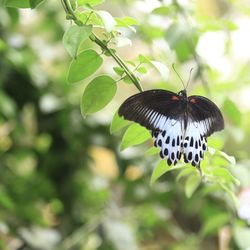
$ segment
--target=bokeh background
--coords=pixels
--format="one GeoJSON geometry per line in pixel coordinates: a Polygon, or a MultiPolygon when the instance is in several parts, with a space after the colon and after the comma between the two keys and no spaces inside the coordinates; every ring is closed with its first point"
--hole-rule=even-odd
{"type": "MultiPolygon", "coordinates": [[[[81,115],[79,105],[82,93],[89,79],[79,84],[69,85],[66,81],[70,58],[62,44],[63,33],[72,24],[65,19],[65,13],[59,1],[46,1],[35,10],[0,7],[0,249],[15,250],[20,249],[125,250],[141,250],[238,249],[250,249],[250,84],[250,2],[246,0],[210,0],[176,1],[138,0],[134,1],[110,0],[96,8],[108,11],[115,17],[131,16],[140,22],[135,32],[123,29],[120,33],[131,40],[133,44],[119,48],[118,53],[125,60],[132,60],[140,54],[144,54],[165,64],[170,70],[161,75],[151,68],[140,80],[144,89],[163,88],[178,92],[183,86],[171,67],[174,62],[185,83],[193,66],[194,72],[187,92],[204,95],[216,102],[224,114],[226,127],[224,131],[215,135],[210,139],[215,147],[236,158],[236,165],[227,167],[241,183],[235,191],[238,200],[238,207],[221,189],[210,193],[206,184],[202,184],[191,198],[186,198],[183,188],[183,180],[176,180],[177,172],[168,173],[150,187],[150,177],[157,162],[157,157],[145,156],[145,152],[152,141],[120,152],[119,147],[123,131],[110,135],[109,126],[115,112],[124,99],[137,92],[133,85],[120,82],[115,99],[103,110],[84,119],[81,115]]],[[[108,56],[99,72],[114,75],[112,68],[116,64],[108,56]]],[[[95,46],[89,41],[83,44],[82,49],[95,46]]]]}

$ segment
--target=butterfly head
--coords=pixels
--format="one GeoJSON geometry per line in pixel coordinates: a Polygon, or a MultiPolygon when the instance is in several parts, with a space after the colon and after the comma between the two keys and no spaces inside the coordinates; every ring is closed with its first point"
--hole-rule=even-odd
{"type": "Polygon", "coordinates": [[[183,91],[182,89],[179,93],[178,91],[178,95],[182,97],[184,99],[188,98],[187,97],[187,93],[185,88],[183,91]]]}

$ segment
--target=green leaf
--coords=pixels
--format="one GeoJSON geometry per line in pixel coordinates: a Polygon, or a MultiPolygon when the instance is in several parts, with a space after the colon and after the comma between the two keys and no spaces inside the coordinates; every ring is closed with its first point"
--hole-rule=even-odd
{"type": "Polygon", "coordinates": [[[13,117],[15,115],[16,111],[16,103],[8,96],[7,96],[5,92],[0,91],[0,113],[7,117],[13,117]]]}
{"type": "Polygon", "coordinates": [[[71,26],[65,33],[63,37],[63,43],[66,49],[71,56],[71,57],[76,58],[78,49],[81,43],[87,39],[91,33],[92,29],[92,26],[88,25],[89,26],[86,25],[82,26],[71,26]]]}
{"type": "Polygon", "coordinates": [[[234,102],[227,98],[224,102],[222,109],[224,114],[228,117],[233,124],[237,126],[240,126],[241,122],[241,113],[240,111],[234,102]]]}
{"type": "Polygon", "coordinates": [[[116,112],[112,120],[110,127],[110,133],[113,134],[113,133],[118,131],[129,124],[129,121],[128,121],[124,119],[118,115],[118,112],[116,112]]]}
{"type": "Polygon", "coordinates": [[[184,168],[187,168],[187,165],[185,164],[178,164],[174,166],[170,167],[167,165],[166,160],[163,160],[159,162],[157,166],[154,170],[152,174],[150,183],[152,184],[160,177],[165,173],[176,170],[184,168]]]}
{"type": "Polygon", "coordinates": [[[236,164],[236,161],[234,156],[230,156],[224,152],[223,151],[219,151],[219,154],[231,164],[234,165],[236,164]]]}
{"type": "Polygon", "coordinates": [[[43,2],[43,0],[29,0],[30,2],[30,7],[33,8],[37,7],[39,4],[43,2]]]}
{"type": "Polygon", "coordinates": [[[159,154],[160,150],[158,147],[153,147],[149,148],[145,153],[145,156],[150,156],[154,155],[159,154]]]}
{"type": "Polygon", "coordinates": [[[128,84],[133,84],[133,82],[130,77],[126,75],[127,76],[123,77],[123,81],[128,84]]]}
{"type": "Polygon", "coordinates": [[[235,157],[234,156],[230,156],[228,155],[224,152],[216,150],[213,148],[209,147],[208,150],[208,151],[212,157],[211,158],[212,162],[211,160],[212,165],[223,167],[227,167],[231,165],[235,165],[236,163],[235,157]]]}
{"type": "Polygon", "coordinates": [[[0,192],[0,204],[1,206],[10,210],[13,210],[15,206],[15,204],[11,198],[5,191],[1,189],[0,192]]]}
{"type": "Polygon", "coordinates": [[[235,194],[234,191],[230,190],[232,189],[232,185],[229,185],[232,183],[228,183],[228,185],[221,183],[219,183],[220,187],[222,187],[226,192],[232,200],[233,204],[234,204],[235,208],[239,208],[239,203],[240,205],[238,198],[235,194]]]}
{"type": "Polygon", "coordinates": [[[236,184],[237,185],[241,184],[240,183],[239,180],[234,177],[227,169],[218,167],[213,167],[212,169],[211,167],[211,172],[215,178],[216,176],[220,182],[228,183],[232,182],[236,184]]]}
{"type": "Polygon", "coordinates": [[[151,64],[150,58],[149,60],[146,56],[145,56],[141,54],[138,56],[138,58],[140,62],[140,63],[144,64],[142,63],[151,64]]]}
{"type": "Polygon", "coordinates": [[[138,21],[130,17],[125,17],[121,18],[115,18],[117,28],[118,27],[124,27],[128,28],[134,32],[136,32],[136,29],[131,25],[137,25],[139,24],[138,21]]]}
{"type": "Polygon", "coordinates": [[[216,214],[209,217],[209,218],[204,224],[202,230],[202,234],[205,235],[216,233],[217,230],[229,222],[230,218],[229,214],[227,213],[222,212],[217,214],[216,214]]]}
{"type": "Polygon", "coordinates": [[[6,50],[7,49],[7,45],[1,38],[0,41],[0,52],[2,52],[6,50]]]}
{"type": "Polygon", "coordinates": [[[105,1],[103,0],[77,0],[77,2],[79,6],[88,5],[94,6],[99,5],[105,1]]]}
{"type": "Polygon", "coordinates": [[[191,175],[187,178],[187,180],[185,184],[185,193],[188,198],[190,198],[192,196],[194,192],[198,187],[200,185],[201,179],[200,175],[196,172],[195,174],[191,175]]]}
{"type": "Polygon", "coordinates": [[[126,16],[122,18],[115,18],[116,21],[118,26],[122,26],[124,27],[134,25],[139,25],[139,22],[135,19],[131,17],[127,16],[126,16]]]}
{"type": "Polygon", "coordinates": [[[163,174],[167,172],[167,171],[170,167],[167,165],[166,160],[161,160],[154,169],[154,170],[151,176],[150,184],[153,185],[157,179],[159,179],[163,174]]]}
{"type": "Polygon", "coordinates": [[[94,113],[100,110],[106,106],[113,98],[116,92],[117,88],[117,86],[115,80],[108,76],[104,75],[97,77],[90,82],[86,88],[83,94],[81,104],[81,111],[83,115],[84,116],[91,113],[94,113]]]}
{"type": "Polygon", "coordinates": [[[168,29],[166,33],[166,38],[171,49],[175,50],[179,60],[182,62],[187,60],[193,56],[193,52],[191,47],[190,46],[190,40],[191,36],[192,38],[194,45],[196,45],[198,38],[196,34],[192,29],[188,29],[185,25],[178,23],[173,23],[168,29]]]}
{"type": "Polygon", "coordinates": [[[188,167],[186,168],[182,170],[181,170],[176,179],[178,181],[180,181],[180,179],[189,175],[193,173],[194,174],[196,174],[196,172],[195,168],[191,167],[188,167]]]}
{"type": "Polygon", "coordinates": [[[172,11],[172,9],[168,6],[161,6],[163,7],[159,7],[153,10],[152,13],[152,14],[165,16],[169,15],[172,11]]]}
{"type": "Polygon", "coordinates": [[[109,12],[105,11],[97,11],[96,13],[99,15],[102,20],[104,27],[105,28],[107,32],[111,32],[114,28],[116,24],[116,21],[115,20],[109,12]]]}
{"type": "Polygon", "coordinates": [[[80,53],[77,58],[72,61],[69,69],[68,78],[68,82],[71,83],[78,82],[88,77],[94,73],[102,64],[103,60],[101,56],[95,51],[91,49],[90,49],[80,53]]]}
{"type": "Polygon", "coordinates": [[[138,57],[139,60],[141,64],[148,64],[152,66],[161,74],[162,78],[166,79],[164,80],[168,79],[169,75],[169,71],[168,67],[163,64],[160,62],[148,59],[146,56],[140,54],[138,57]]]}
{"type": "Polygon", "coordinates": [[[136,63],[134,61],[128,60],[125,62],[135,67],[136,65],[136,63]]]}
{"type": "Polygon", "coordinates": [[[139,67],[137,70],[138,72],[142,74],[146,74],[147,73],[147,69],[144,67],[139,67]]]}
{"type": "Polygon", "coordinates": [[[5,5],[6,7],[21,8],[28,8],[32,7],[30,5],[30,1],[28,0],[5,0],[5,5]]]}
{"type": "Polygon", "coordinates": [[[103,24],[102,21],[99,16],[97,16],[95,12],[92,10],[89,10],[82,12],[78,14],[78,16],[82,23],[94,26],[99,26],[100,28],[103,24]]]}
{"type": "Polygon", "coordinates": [[[211,147],[215,149],[220,150],[223,148],[225,140],[224,140],[221,138],[217,136],[214,136],[208,139],[208,147],[211,147]]]}
{"type": "Polygon", "coordinates": [[[201,28],[200,26],[200,31],[204,32],[213,31],[220,31],[224,29],[227,29],[231,31],[237,30],[238,27],[237,27],[236,23],[232,22],[231,20],[223,19],[217,19],[211,20],[211,18],[207,19],[206,17],[205,20],[200,20],[201,28]]]}
{"type": "Polygon", "coordinates": [[[144,40],[148,42],[152,42],[156,39],[160,39],[160,38],[164,37],[165,33],[166,33],[164,29],[162,27],[151,25],[148,22],[147,25],[141,26],[140,27],[140,31],[144,36],[144,40]]]}
{"type": "Polygon", "coordinates": [[[21,8],[34,8],[40,4],[43,0],[5,0],[5,2],[4,2],[6,7],[21,8]]]}
{"type": "Polygon", "coordinates": [[[124,73],[125,72],[123,68],[119,67],[113,67],[113,69],[116,73],[117,75],[122,76],[124,73]]]}
{"type": "Polygon", "coordinates": [[[136,123],[130,125],[126,131],[122,139],[121,146],[120,144],[120,149],[123,150],[131,146],[143,143],[144,142],[151,138],[151,136],[148,130],[145,128],[136,123]]]}

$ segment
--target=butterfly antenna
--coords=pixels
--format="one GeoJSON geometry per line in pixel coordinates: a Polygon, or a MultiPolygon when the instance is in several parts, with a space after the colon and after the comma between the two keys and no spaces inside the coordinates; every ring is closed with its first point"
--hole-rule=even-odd
{"type": "Polygon", "coordinates": [[[193,69],[194,68],[191,68],[189,74],[189,76],[188,81],[186,85],[186,90],[190,82],[193,69]]]}
{"type": "Polygon", "coordinates": [[[176,74],[180,80],[182,84],[184,89],[186,89],[185,85],[182,79],[179,74],[175,68],[175,64],[173,62],[172,67],[173,69],[176,74]]]}

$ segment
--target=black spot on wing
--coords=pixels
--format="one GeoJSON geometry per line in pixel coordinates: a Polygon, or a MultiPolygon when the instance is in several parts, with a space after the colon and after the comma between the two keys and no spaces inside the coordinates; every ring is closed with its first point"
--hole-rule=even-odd
{"type": "Polygon", "coordinates": [[[188,156],[188,160],[191,161],[192,159],[192,152],[189,152],[188,156]]]}
{"type": "Polygon", "coordinates": [[[177,143],[176,143],[178,147],[180,143],[179,135],[177,138],[177,143]]]}
{"type": "Polygon", "coordinates": [[[184,162],[187,163],[188,163],[188,160],[186,154],[184,154],[184,162]]]}
{"type": "Polygon", "coordinates": [[[164,153],[165,157],[166,156],[168,155],[168,150],[169,149],[165,148],[164,153]]]}
{"type": "Polygon", "coordinates": [[[160,156],[163,160],[164,156],[162,152],[161,150],[160,152],[160,156]]]}
{"type": "Polygon", "coordinates": [[[171,154],[171,160],[174,160],[175,159],[175,155],[173,151],[171,154]]]}
{"type": "Polygon", "coordinates": [[[190,147],[193,147],[194,140],[192,136],[190,142],[190,147]]]}
{"type": "Polygon", "coordinates": [[[195,156],[195,161],[198,162],[199,161],[199,157],[197,153],[195,156]]]}
{"type": "Polygon", "coordinates": [[[172,164],[172,161],[169,159],[168,158],[167,163],[169,166],[172,164]]]}
{"type": "Polygon", "coordinates": [[[166,143],[167,144],[169,144],[170,140],[170,136],[167,136],[166,143]]]}

